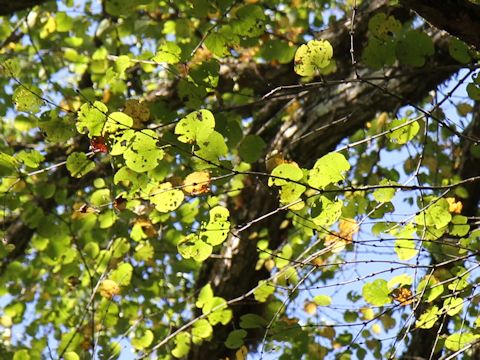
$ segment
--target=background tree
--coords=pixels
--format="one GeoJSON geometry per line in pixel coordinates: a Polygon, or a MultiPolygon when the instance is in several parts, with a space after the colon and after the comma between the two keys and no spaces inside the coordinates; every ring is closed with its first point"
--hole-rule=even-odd
{"type": "Polygon", "coordinates": [[[1,245],[2,357],[18,359],[55,358],[187,358],[191,359],[244,358],[373,358],[442,359],[478,357],[478,284],[479,118],[480,80],[477,76],[480,14],[476,1],[330,1],[114,1],[64,1],[0,1],[1,63],[1,130],[0,161],[3,241],[1,245]]]}

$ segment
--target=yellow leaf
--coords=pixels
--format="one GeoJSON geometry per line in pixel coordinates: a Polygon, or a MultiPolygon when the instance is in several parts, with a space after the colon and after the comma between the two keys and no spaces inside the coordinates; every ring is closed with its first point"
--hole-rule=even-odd
{"type": "Polygon", "coordinates": [[[449,205],[449,212],[453,213],[460,214],[463,208],[463,205],[461,201],[459,201],[455,202],[455,198],[451,197],[446,198],[446,199],[449,205]]]}
{"type": "Polygon", "coordinates": [[[307,302],[304,306],[304,310],[307,314],[311,315],[315,314],[317,309],[317,305],[315,303],[311,302],[307,302]]]}
{"type": "Polygon", "coordinates": [[[206,171],[200,171],[198,172],[194,172],[188,175],[185,179],[183,184],[184,188],[183,190],[187,193],[191,195],[199,195],[205,193],[209,191],[209,186],[211,182],[210,179],[210,174],[206,171]]]}
{"type": "Polygon", "coordinates": [[[393,290],[391,294],[394,300],[400,302],[401,305],[404,306],[411,304],[413,301],[413,295],[411,291],[411,290],[405,287],[402,287],[397,289],[393,290]]]}
{"type": "Polygon", "coordinates": [[[112,280],[108,279],[104,280],[103,280],[101,286],[100,284],[99,292],[101,296],[110,299],[114,296],[119,294],[120,292],[120,288],[116,282],[112,280]]]}
{"type": "Polygon", "coordinates": [[[244,344],[241,348],[236,351],[236,356],[235,354],[236,360],[245,360],[247,358],[248,350],[246,346],[244,344]]]}

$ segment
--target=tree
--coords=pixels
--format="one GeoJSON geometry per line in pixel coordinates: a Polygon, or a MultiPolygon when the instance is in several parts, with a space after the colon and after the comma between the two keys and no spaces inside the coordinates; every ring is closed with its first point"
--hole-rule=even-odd
{"type": "Polygon", "coordinates": [[[38,1],[12,2],[1,0],[1,87],[2,141],[0,147],[1,232],[2,353],[6,359],[66,358],[71,359],[149,358],[228,359],[261,358],[334,358],[473,359],[478,357],[478,259],[479,145],[480,139],[478,58],[480,11],[476,1],[446,0],[438,4],[428,0],[206,1],[38,1]]]}

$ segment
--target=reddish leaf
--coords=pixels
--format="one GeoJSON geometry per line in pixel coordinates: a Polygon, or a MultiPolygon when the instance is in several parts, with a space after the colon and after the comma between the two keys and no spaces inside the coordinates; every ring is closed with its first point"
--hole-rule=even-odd
{"type": "Polygon", "coordinates": [[[92,151],[97,152],[108,153],[108,149],[105,143],[105,138],[100,136],[94,136],[90,141],[90,146],[92,151]]]}

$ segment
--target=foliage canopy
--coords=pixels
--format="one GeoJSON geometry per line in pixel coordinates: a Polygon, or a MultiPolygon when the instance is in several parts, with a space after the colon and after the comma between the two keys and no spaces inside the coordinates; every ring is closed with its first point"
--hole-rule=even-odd
{"type": "Polygon", "coordinates": [[[480,87],[478,41],[470,31],[457,31],[459,19],[476,23],[479,5],[473,1],[455,1],[458,17],[442,27],[442,17],[452,11],[453,1],[444,1],[435,12],[407,1],[315,0],[84,1],[60,0],[7,5],[0,20],[0,130],[1,263],[0,268],[1,358],[19,360],[48,358],[79,359],[153,358],[230,359],[260,358],[301,359],[476,358],[480,339],[477,284],[480,244],[478,204],[480,197],[480,87]]]}

